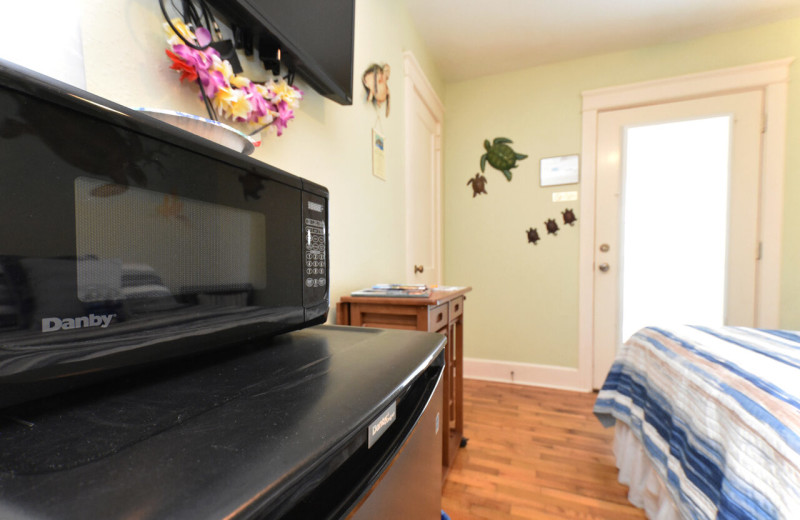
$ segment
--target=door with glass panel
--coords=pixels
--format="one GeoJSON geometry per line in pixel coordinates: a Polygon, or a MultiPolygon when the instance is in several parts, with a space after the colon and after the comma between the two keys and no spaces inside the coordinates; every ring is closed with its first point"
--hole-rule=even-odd
{"type": "Polygon", "coordinates": [[[594,388],[601,386],[619,345],[639,328],[654,325],[684,324],[754,326],[755,318],[758,248],[758,212],[763,96],[761,90],[605,112],[598,116],[594,297],[594,388]]]}

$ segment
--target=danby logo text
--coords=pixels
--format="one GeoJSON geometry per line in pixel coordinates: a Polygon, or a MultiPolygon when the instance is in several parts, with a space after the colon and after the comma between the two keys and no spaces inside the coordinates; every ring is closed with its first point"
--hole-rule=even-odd
{"type": "Polygon", "coordinates": [[[95,327],[106,328],[114,317],[116,317],[116,314],[101,315],[89,314],[88,316],[84,316],[72,318],[66,318],[50,317],[42,319],[42,332],[51,332],[61,330],[95,327]]]}
{"type": "Polygon", "coordinates": [[[381,429],[394,421],[396,416],[396,412],[392,411],[391,413],[385,416],[377,423],[372,426],[372,435],[376,435],[381,429]]]}

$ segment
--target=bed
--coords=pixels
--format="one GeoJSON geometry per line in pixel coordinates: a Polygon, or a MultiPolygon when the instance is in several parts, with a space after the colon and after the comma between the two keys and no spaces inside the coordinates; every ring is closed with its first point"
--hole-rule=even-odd
{"type": "Polygon", "coordinates": [[[620,349],[594,405],[594,413],[606,427],[616,424],[614,448],[621,482],[630,486],[629,500],[645,510],[650,519],[753,519],[800,518],[800,332],[724,327],[681,326],[666,328],[649,327],[639,331],[620,349]]]}

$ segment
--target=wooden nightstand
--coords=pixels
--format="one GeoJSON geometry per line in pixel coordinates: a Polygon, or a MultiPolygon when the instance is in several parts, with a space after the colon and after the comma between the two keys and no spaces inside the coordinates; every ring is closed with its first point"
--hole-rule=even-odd
{"type": "Polygon", "coordinates": [[[443,437],[443,481],[446,476],[462,441],[463,433],[463,368],[462,364],[464,309],[465,294],[470,291],[472,287],[463,287],[453,290],[434,290],[429,298],[404,298],[343,296],[337,304],[337,324],[342,325],[437,332],[447,336],[446,357],[446,365],[443,379],[445,400],[443,410],[442,424],[447,428],[443,437]]]}

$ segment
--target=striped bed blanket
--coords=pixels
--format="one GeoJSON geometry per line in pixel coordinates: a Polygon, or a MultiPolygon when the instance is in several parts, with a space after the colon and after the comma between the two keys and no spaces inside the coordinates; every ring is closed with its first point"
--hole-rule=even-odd
{"type": "Polygon", "coordinates": [[[683,517],[693,519],[800,519],[800,332],[724,327],[679,326],[667,328],[645,328],[636,333],[620,350],[595,403],[594,412],[604,425],[611,426],[616,419],[627,424],[640,442],[683,517]]]}

